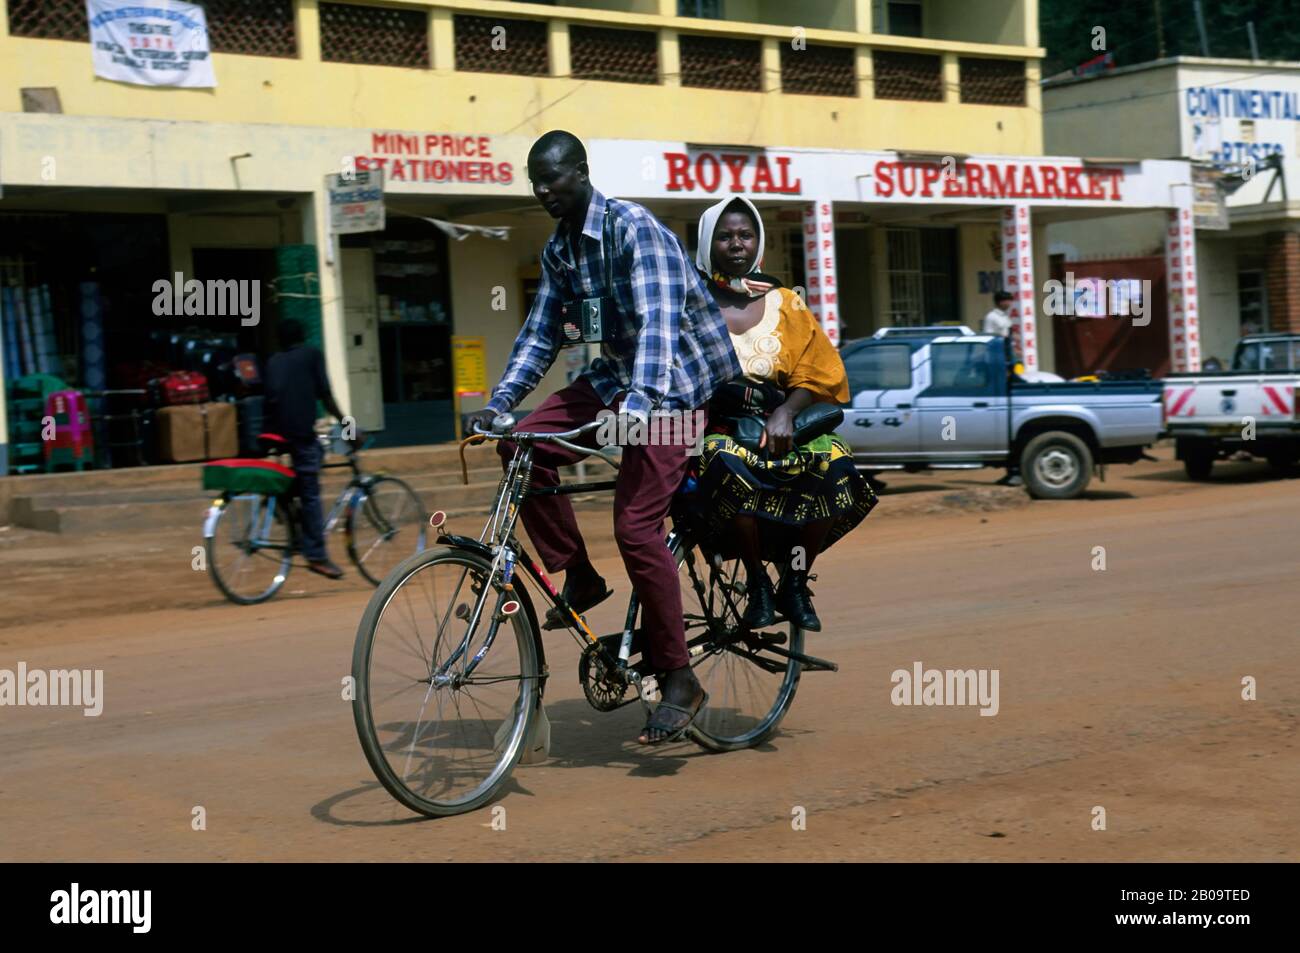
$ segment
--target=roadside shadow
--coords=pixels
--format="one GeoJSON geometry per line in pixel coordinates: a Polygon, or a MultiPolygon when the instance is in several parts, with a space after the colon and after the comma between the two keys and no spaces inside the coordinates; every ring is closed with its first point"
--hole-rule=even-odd
{"type": "Polygon", "coordinates": [[[1138,480],[1187,483],[1192,484],[1247,484],[1271,482],[1293,479],[1300,475],[1300,470],[1285,474],[1278,473],[1264,461],[1233,461],[1231,462],[1216,462],[1209,479],[1205,481],[1195,481],[1190,479],[1181,467],[1152,473],[1132,475],[1129,479],[1138,480]]]}
{"type": "Polygon", "coordinates": [[[898,485],[885,481],[886,485],[883,490],[878,491],[878,495],[883,497],[890,496],[905,495],[911,493],[939,491],[953,488],[947,483],[929,483],[898,485]]]}
{"type": "Polygon", "coordinates": [[[1101,500],[1134,499],[1134,494],[1126,491],[1094,490],[1087,490],[1077,498],[1085,500],[1101,500]]]}
{"type": "MultiPolygon", "coordinates": [[[[334,811],[338,806],[358,797],[379,793],[389,800],[384,810],[408,811],[405,807],[392,799],[377,781],[371,781],[330,796],[318,802],[310,808],[310,814],[317,821],[335,826],[357,828],[383,828],[416,824],[440,819],[412,813],[403,816],[384,819],[346,818],[338,816],[334,811]]],[[[491,800],[472,813],[484,810],[508,796],[514,794],[532,797],[532,793],[512,775],[491,800]]]]}

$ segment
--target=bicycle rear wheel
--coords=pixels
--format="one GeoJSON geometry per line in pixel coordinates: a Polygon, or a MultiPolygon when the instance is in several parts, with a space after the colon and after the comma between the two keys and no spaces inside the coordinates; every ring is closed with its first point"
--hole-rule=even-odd
{"type": "Polygon", "coordinates": [[[804,632],[792,624],[770,626],[762,633],[748,633],[739,622],[746,605],[747,581],[745,567],[739,559],[710,562],[702,551],[683,537],[675,536],[671,545],[681,581],[686,637],[695,674],[709,695],[709,702],[687,733],[708,750],[723,752],[756,746],[773,735],[793,701],[803,667],[780,652],[803,653],[804,632]]]}
{"type": "Polygon", "coordinates": [[[203,530],[208,572],[218,589],[229,599],[237,604],[248,605],[264,602],[276,594],[283,585],[290,569],[294,544],[294,533],[283,499],[255,494],[225,496],[211,508],[203,530]]]}
{"type": "Polygon", "coordinates": [[[490,592],[472,638],[466,641],[470,616],[490,573],[491,561],[476,551],[440,546],[410,557],[394,569],[373,594],[358,629],[352,668],[355,684],[354,717],[361,745],[377,778],[399,803],[425,816],[444,816],[468,812],[486,804],[505,785],[529,738],[540,702],[539,659],[535,621],[526,607],[505,618],[481,663],[468,672],[469,662],[484,647],[499,586],[490,592]]]}
{"type": "Polygon", "coordinates": [[[360,495],[348,509],[346,524],[349,556],[362,575],[377,586],[400,561],[425,549],[429,529],[424,504],[414,490],[401,480],[393,477],[377,477],[359,491],[360,495]]]}

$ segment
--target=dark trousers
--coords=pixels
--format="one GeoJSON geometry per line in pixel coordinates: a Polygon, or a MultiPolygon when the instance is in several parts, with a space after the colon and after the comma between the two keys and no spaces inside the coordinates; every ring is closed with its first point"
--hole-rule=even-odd
{"type": "MultiPolygon", "coordinates": [[[[686,444],[662,445],[624,447],[614,498],[614,532],[626,571],[639,600],[647,657],[656,671],[668,671],[688,665],[678,571],[665,542],[664,522],[689,462],[686,444]]],[[[522,510],[523,523],[547,571],[554,573],[589,560],[572,505],[566,496],[547,496],[528,499],[522,510]]],[[[542,432],[566,431],[595,420],[605,405],[584,377],[550,396],[518,425],[520,430],[542,432]]],[[[534,447],[533,487],[559,485],[558,467],[576,462],[583,456],[555,445],[540,443],[534,447]]],[[[498,445],[504,463],[513,455],[515,445],[505,440],[498,445]]],[[[582,443],[593,446],[596,434],[589,434],[582,443]]]]}
{"type": "Polygon", "coordinates": [[[319,477],[323,454],[320,446],[314,437],[309,440],[293,440],[290,445],[292,463],[298,479],[298,486],[301,509],[302,551],[309,560],[320,560],[328,558],[323,533],[323,521],[319,477]]]}

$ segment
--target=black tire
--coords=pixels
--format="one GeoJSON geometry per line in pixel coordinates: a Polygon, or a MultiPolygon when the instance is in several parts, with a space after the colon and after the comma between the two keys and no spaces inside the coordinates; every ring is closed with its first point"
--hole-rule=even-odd
{"type": "MultiPolygon", "coordinates": [[[[451,797],[430,796],[429,787],[447,787],[462,779],[466,769],[453,767],[444,752],[448,740],[456,741],[456,731],[449,729],[443,734],[428,728],[435,721],[422,717],[436,689],[414,669],[438,667],[441,640],[432,643],[427,658],[411,599],[418,610],[429,593],[409,594],[421,588],[420,576],[446,570],[450,579],[486,578],[492,562],[481,554],[468,549],[438,546],[407,558],[388,575],[373,594],[359,625],[351,669],[355,685],[354,720],[364,754],[381,785],[400,803],[414,812],[433,818],[471,812],[491,801],[508,781],[531,735],[540,703],[540,649],[535,619],[526,606],[502,623],[484,663],[505,652],[503,647],[513,644],[520,671],[492,684],[517,683],[517,689],[507,689],[498,708],[509,711],[494,733],[485,721],[483,729],[494,736],[489,767],[484,759],[486,778],[467,792],[451,797]],[[373,705],[397,702],[387,684],[376,693],[371,674],[392,675],[399,692],[425,693],[416,722],[394,722],[386,710],[376,713],[373,705]],[[395,608],[397,640],[388,640],[376,673],[375,653],[388,606],[403,602],[403,588],[408,586],[405,612],[395,608]],[[399,662],[403,640],[412,661],[403,672],[392,670],[395,650],[399,662]],[[431,750],[418,770],[410,770],[417,743],[431,750]],[[399,756],[409,736],[402,774],[397,771],[387,755],[396,752],[399,756]],[[421,655],[410,652],[412,634],[421,655]],[[386,743],[380,736],[381,729],[393,739],[386,743]]],[[[464,690],[465,703],[451,699],[459,724],[462,711],[483,715],[481,701],[464,690]]],[[[476,652],[487,626],[486,618],[480,622],[466,657],[476,652]]],[[[431,617],[442,617],[443,608],[432,603],[431,617]]],[[[463,636],[457,631],[447,640],[446,649],[463,636]]],[[[461,598],[459,587],[446,609],[461,598]]],[[[485,615],[494,603],[493,594],[489,593],[485,615]]],[[[453,693],[462,690],[444,686],[437,690],[453,693]]]]}
{"type": "Polygon", "coordinates": [[[1093,467],[1093,456],[1087,444],[1080,437],[1065,431],[1049,431],[1031,438],[1023,449],[1020,460],[1021,475],[1027,489],[1033,497],[1041,499],[1069,499],[1079,496],[1089,484],[1093,467]]]}
{"type": "Polygon", "coordinates": [[[1184,448],[1182,453],[1185,471],[1188,478],[1193,481],[1202,482],[1209,480],[1217,454],[1213,448],[1191,445],[1184,448]]]}
{"type": "Polygon", "coordinates": [[[255,605],[269,600],[283,587],[292,565],[292,556],[297,547],[297,529],[295,521],[289,518],[287,499],[259,496],[256,503],[248,503],[255,498],[248,495],[227,496],[212,505],[219,512],[205,527],[204,541],[207,572],[220,592],[229,600],[239,605],[255,605]],[[238,513],[241,519],[247,519],[249,515],[241,512],[246,506],[271,507],[271,525],[259,520],[265,528],[270,526],[276,546],[260,547],[250,544],[241,536],[243,527],[237,528],[230,523],[238,513]],[[229,548],[242,551],[242,555],[234,558],[239,562],[222,569],[229,548]],[[222,536],[232,533],[232,540],[223,544],[222,536]],[[266,579],[265,586],[258,581],[264,574],[266,579]]]}
{"type": "MultiPolygon", "coordinates": [[[[669,544],[681,577],[687,641],[692,653],[691,664],[709,696],[709,703],[686,734],[700,746],[713,752],[727,752],[758,746],[775,733],[792,703],[802,671],[801,663],[789,659],[780,673],[767,672],[736,651],[718,645],[705,634],[707,628],[700,619],[707,615],[713,623],[733,632],[737,626],[736,610],[743,612],[745,603],[728,600],[723,590],[726,578],[737,579],[739,560],[724,563],[724,570],[716,576],[701,551],[676,533],[669,544]],[[689,572],[688,561],[695,566],[695,577],[706,591],[703,605],[689,572]],[[750,702],[740,696],[746,688],[756,697],[750,702]],[[756,687],[767,684],[768,692],[756,687]]],[[[787,623],[785,649],[802,654],[804,643],[804,631],[787,623]]]]}
{"type": "Polygon", "coordinates": [[[1266,458],[1270,467],[1280,476],[1287,477],[1295,475],[1297,466],[1300,461],[1300,449],[1292,448],[1271,453],[1266,458]]]}
{"type": "Polygon", "coordinates": [[[347,549],[349,557],[362,576],[377,587],[400,561],[425,550],[429,533],[428,515],[420,497],[407,483],[395,477],[384,476],[373,479],[365,488],[359,489],[348,507],[346,521],[347,549]],[[401,509],[394,509],[394,500],[401,509]]]}

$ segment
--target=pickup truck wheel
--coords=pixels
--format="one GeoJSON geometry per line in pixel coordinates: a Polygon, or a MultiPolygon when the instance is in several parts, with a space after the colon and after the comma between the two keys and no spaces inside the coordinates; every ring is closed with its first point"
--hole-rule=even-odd
{"type": "Polygon", "coordinates": [[[1081,494],[1090,481],[1093,462],[1091,451],[1085,442],[1073,434],[1063,431],[1050,431],[1031,438],[1021,454],[1021,474],[1032,497],[1044,499],[1070,499],[1081,494]]]}
{"type": "Polygon", "coordinates": [[[1291,453],[1283,453],[1268,455],[1267,460],[1271,468],[1280,475],[1285,476],[1290,476],[1294,474],[1298,459],[1296,455],[1291,453]]]}
{"type": "Polygon", "coordinates": [[[1193,449],[1189,448],[1183,453],[1185,471],[1188,478],[1194,481],[1208,481],[1217,455],[1213,449],[1193,449]]]}

